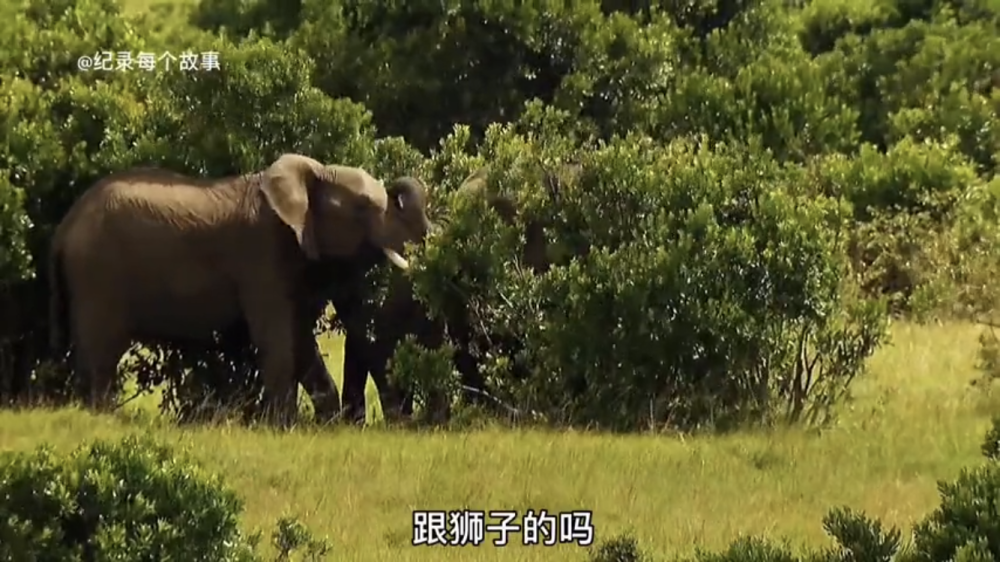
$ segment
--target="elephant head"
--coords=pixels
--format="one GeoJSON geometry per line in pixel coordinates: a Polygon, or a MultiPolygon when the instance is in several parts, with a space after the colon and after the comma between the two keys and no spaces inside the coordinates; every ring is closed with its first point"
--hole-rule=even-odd
{"type": "MultiPolygon", "coordinates": [[[[492,192],[488,186],[489,170],[485,166],[476,170],[464,179],[456,192],[485,197],[488,205],[504,221],[509,224],[515,223],[521,213],[515,201],[510,197],[492,192]]],[[[525,241],[522,258],[525,264],[538,273],[548,270],[551,265],[551,260],[548,254],[549,241],[545,231],[546,221],[534,219],[523,220],[525,231],[525,241]]],[[[551,201],[558,206],[560,199],[560,191],[566,183],[575,181],[583,173],[580,164],[570,163],[561,165],[551,170],[546,170],[543,177],[544,187],[551,201]]]]}
{"type": "Polygon", "coordinates": [[[405,243],[422,240],[431,226],[426,213],[427,198],[425,186],[417,179],[405,177],[394,180],[387,188],[363,169],[337,165],[324,165],[314,159],[298,154],[283,154],[264,173],[260,188],[266,200],[280,220],[293,230],[297,241],[309,259],[354,257],[365,243],[380,249],[393,264],[402,269],[408,269],[408,262],[401,256],[405,243]]]}

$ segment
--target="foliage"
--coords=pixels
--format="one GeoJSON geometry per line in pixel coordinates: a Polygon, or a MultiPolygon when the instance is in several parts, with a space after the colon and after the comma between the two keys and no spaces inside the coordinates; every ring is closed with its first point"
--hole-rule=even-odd
{"type": "Polygon", "coordinates": [[[589,562],[643,562],[649,558],[640,550],[637,540],[630,534],[625,533],[603,540],[597,545],[590,547],[589,562]]]}
{"type": "Polygon", "coordinates": [[[1000,461],[1000,416],[994,416],[991,423],[991,427],[985,437],[981,446],[981,451],[983,456],[993,461],[1000,461]]]}
{"type": "Polygon", "coordinates": [[[957,559],[984,559],[981,555],[986,554],[985,559],[993,559],[1000,551],[997,511],[1000,500],[1000,464],[989,462],[980,467],[964,470],[954,482],[939,484],[941,505],[926,518],[915,526],[913,555],[907,559],[917,562],[957,559]]]}
{"type": "Polygon", "coordinates": [[[979,338],[979,346],[976,367],[980,377],[971,382],[975,385],[988,390],[991,388],[993,381],[1000,379],[1000,338],[997,337],[994,326],[990,325],[981,331],[979,338]]]}
{"type": "Polygon", "coordinates": [[[404,388],[414,388],[414,398],[422,415],[420,421],[434,421],[433,417],[435,402],[440,395],[453,396],[458,390],[458,385],[453,368],[452,359],[453,349],[447,345],[433,349],[427,349],[414,340],[413,336],[409,336],[398,345],[390,361],[388,377],[404,388]]]}
{"type": "Polygon", "coordinates": [[[802,553],[795,552],[785,544],[754,536],[743,537],[732,542],[727,549],[720,552],[698,551],[692,562],[739,562],[748,561],[771,562],[847,562],[852,561],[891,562],[900,550],[900,532],[894,528],[884,531],[880,522],[869,518],[863,514],[846,508],[837,508],[830,511],[823,519],[823,526],[827,533],[836,542],[835,546],[802,553]]]}
{"type": "MultiPolygon", "coordinates": [[[[518,407],[549,420],[635,428],[643,425],[725,423],[731,417],[757,417],[780,405],[789,419],[825,415],[825,408],[859,372],[864,358],[876,348],[882,333],[877,303],[850,304],[843,274],[845,251],[836,233],[848,216],[837,200],[793,195],[799,174],[781,166],[759,149],[700,145],[681,140],[662,148],[647,139],[628,138],[577,155],[583,174],[549,198],[539,193],[542,172],[535,163],[557,159],[565,147],[543,138],[535,142],[502,128],[493,128],[473,161],[490,161],[489,189],[518,200],[520,229],[541,217],[551,217],[546,229],[548,243],[573,259],[537,274],[520,258],[518,229],[495,218],[480,197],[456,196],[447,228],[417,257],[416,289],[434,311],[448,318],[450,305],[471,293],[472,326],[490,326],[490,335],[506,333],[521,345],[514,355],[493,356],[492,388],[518,407]],[[530,374],[514,376],[519,362],[530,374]]],[[[469,158],[446,150],[439,157],[453,159],[455,168],[469,158]]]]}
{"type": "Polygon", "coordinates": [[[880,521],[868,517],[863,513],[854,511],[848,508],[834,508],[824,517],[823,526],[827,533],[836,540],[838,548],[830,548],[817,554],[816,558],[827,561],[844,560],[869,560],[873,562],[891,562],[901,547],[901,532],[894,527],[884,530],[880,521]]]}
{"type": "Polygon", "coordinates": [[[98,442],[84,446],[67,456],[61,456],[44,447],[32,453],[6,454],[0,467],[0,521],[0,552],[5,559],[115,560],[192,559],[220,561],[254,560],[252,539],[240,533],[238,525],[242,504],[234,493],[186,459],[176,459],[171,449],[145,439],[130,437],[118,443],[98,442]]]}
{"type": "MultiPolygon", "coordinates": [[[[46,349],[47,244],[53,229],[76,196],[106,173],[149,163],[192,174],[219,176],[257,171],[283,152],[298,151],[324,161],[364,166],[380,177],[415,175],[432,186],[432,215],[444,227],[413,257],[412,288],[429,314],[448,321],[453,332],[467,331],[439,350],[401,349],[393,377],[412,381],[424,398],[459,387],[445,359],[454,352],[474,356],[490,394],[539,421],[626,429],[828,419],[883,337],[887,314],[983,316],[995,309],[1000,181],[995,177],[1000,150],[1000,15],[990,2],[902,0],[721,1],[626,3],[609,0],[389,2],[298,2],[202,0],[188,12],[155,6],[139,16],[126,15],[114,0],[5,0],[9,29],[0,39],[0,304],[0,400],[66,399],[73,382],[44,360],[63,358],[46,349]],[[159,52],[167,48],[219,53],[219,71],[79,72],[76,57],[109,51],[159,52]],[[489,169],[488,192],[513,201],[513,212],[502,218],[486,196],[457,189],[478,168],[489,169]],[[553,182],[551,173],[569,166],[580,172],[553,182]]],[[[203,344],[182,346],[151,342],[129,358],[143,388],[168,380],[166,407],[190,419],[201,405],[233,407],[242,399],[251,415],[261,390],[247,334],[235,330],[203,344]]],[[[385,268],[368,274],[372,304],[387,290],[385,268]]]]}
{"type": "Polygon", "coordinates": [[[279,551],[275,562],[286,562],[291,559],[291,553],[302,550],[303,560],[310,561],[325,560],[331,549],[326,539],[317,539],[307,527],[295,518],[286,516],[279,518],[272,536],[272,545],[279,551]]]}
{"type": "MultiPolygon", "coordinates": [[[[97,441],[62,456],[44,445],[29,453],[5,453],[0,460],[0,555],[5,559],[113,560],[190,559],[213,561],[262,561],[258,548],[261,533],[245,534],[238,528],[243,502],[215,475],[208,473],[186,455],[146,437],[129,436],[117,442],[97,441]]],[[[303,560],[324,560],[331,548],[325,539],[317,539],[296,517],[280,517],[271,536],[280,561],[290,560],[293,553],[301,553],[303,560]]]]}
{"type": "MultiPolygon", "coordinates": [[[[871,293],[881,292],[893,298],[897,309],[906,309],[909,299],[918,288],[927,285],[942,260],[955,259],[948,266],[957,266],[963,255],[939,247],[943,241],[953,241],[957,239],[949,230],[969,208],[970,195],[983,189],[974,167],[953,145],[916,141],[906,138],[883,152],[865,143],[853,159],[837,153],[817,159],[811,165],[814,188],[825,195],[846,198],[852,205],[855,222],[849,252],[862,286],[871,293]]],[[[982,208],[983,201],[973,201],[976,209],[982,208]]]]}

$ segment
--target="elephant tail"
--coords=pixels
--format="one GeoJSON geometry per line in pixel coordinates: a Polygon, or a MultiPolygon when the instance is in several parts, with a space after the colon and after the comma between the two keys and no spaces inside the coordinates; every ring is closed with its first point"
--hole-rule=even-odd
{"type": "Polygon", "coordinates": [[[59,357],[64,351],[64,333],[67,317],[66,286],[61,249],[58,244],[58,240],[55,240],[49,256],[49,343],[52,354],[59,357]]]}

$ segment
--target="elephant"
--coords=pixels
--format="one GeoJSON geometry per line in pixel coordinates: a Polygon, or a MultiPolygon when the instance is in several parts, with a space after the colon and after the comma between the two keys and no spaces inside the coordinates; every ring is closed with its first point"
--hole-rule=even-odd
{"type": "MultiPolygon", "coordinates": [[[[378,389],[384,413],[388,419],[404,418],[412,414],[413,400],[412,393],[393,384],[387,378],[388,363],[398,343],[408,335],[414,335],[418,343],[428,348],[440,347],[447,334],[456,345],[455,365],[461,376],[464,398],[466,402],[483,403],[485,384],[479,369],[479,361],[470,351],[474,345],[474,333],[469,324],[468,311],[462,302],[449,314],[445,322],[433,318],[415,297],[411,286],[404,277],[397,276],[389,288],[385,302],[377,310],[364,310],[356,304],[364,300],[349,290],[336,291],[343,301],[333,301],[339,315],[342,309],[348,313],[340,316],[345,326],[343,377],[344,416],[349,420],[363,421],[366,409],[364,389],[369,373],[378,389]],[[368,339],[367,322],[372,326],[373,338],[368,339]]],[[[466,178],[459,187],[460,191],[481,193],[495,212],[508,224],[516,220],[519,211],[512,199],[489,192],[487,186],[488,168],[481,168],[466,178]]],[[[526,225],[523,262],[537,273],[545,272],[551,264],[547,255],[548,243],[542,222],[529,220],[526,225]]],[[[557,171],[546,175],[546,184],[550,198],[558,200],[559,177],[576,177],[582,170],[576,165],[567,165],[557,171]]],[[[449,409],[442,396],[431,396],[431,420],[440,422],[447,417],[449,409]]]]}
{"type": "Polygon", "coordinates": [[[76,374],[90,387],[85,400],[92,409],[105,410],[111,407],[118,360],[133,341],[206,341],[216,332],[230,330],[244,321],[250,341],[257,349],[266,409],[275,422],[286,423],[293,418],[297,401],[297,380],[301,380],[318,408],[330,416],[341,409],[337,389],[323,366],[312,330],[322,309],[318,289],[333,279],[355,277],[384,257],[401,270],[409,266],[402,254],[405,243],[422,241],[429,229],[426,186],[414,177],[399,177],[386,187],[362,168],[323,164],[302,154],[286,153],[260,172],[217,179],[197,178],[160,168],[135,168],[103,178],[76,199],[54,233],[50,250],[50,347],[62,350],[65,330],[73,347],[76,374]]]}

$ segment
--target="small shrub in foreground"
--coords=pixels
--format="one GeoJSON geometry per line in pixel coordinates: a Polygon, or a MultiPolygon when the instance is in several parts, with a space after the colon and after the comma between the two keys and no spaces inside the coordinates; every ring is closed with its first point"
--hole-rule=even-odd
{"type": "Polygon", "coordinates": [[[939,484],[941,503],[939,507],[914,528],[914,547],[912,556],[907,557],[907,562],[933,562],[949,560],[975,560],[984,559],[978,554],[987,553],[986,559],[996,559],[1000,554],[1000,464],[993,461],[971,470],[964,470],[954,482],[939,484]]]}
{"type": "Polygon", "coordinates": [[[97,441],[62,457],[46,446],[27,453],[6,454],[0,461],[0,560],[156,560],[248,561],[257,559],[253,552],[256,540],[242,535],[238,526],[243,504],[236,494],[188,460],[175,457],[172,450],[147,438],[129,437],[117,443],[97,441]]]}
{"type": "Polygon", "coordinates": [[[624,533],[602,541],[591,549],[589,557],[589,562],[645,562],[649,560],[646,554],[641,551],[638,545],[638,542],[632,534],[624,533]]]}
{"type": "MultiPolygon", "coordinates": [[[[0,457],[0,560],[117,560],[123,562],[151,560],[197,560],[207,562],[248,562],[262,560],[257,550],[261,533],[243,534],[238,527],[243,501],[214,475],[209,474],[192,461],[147,437],[130,436],[116,443],[99,441],[82,447],[67,455],[58,455],[46,446],[24,453],[6,453],[0,457]]],[[[271,538],[279,561],[291,560],[291,554],[301,552],[303,560],[324,560],[329,551],[329,545],[292,517],[281,517],[271,538]]]]}
{"type": "Polygon", "coordinates": [[[991,428],[988,430],[981,446],[981,452],[985,458],[995,461],[1000,460],[1000,415],[995,415],[992,419],[991,428]]]}

